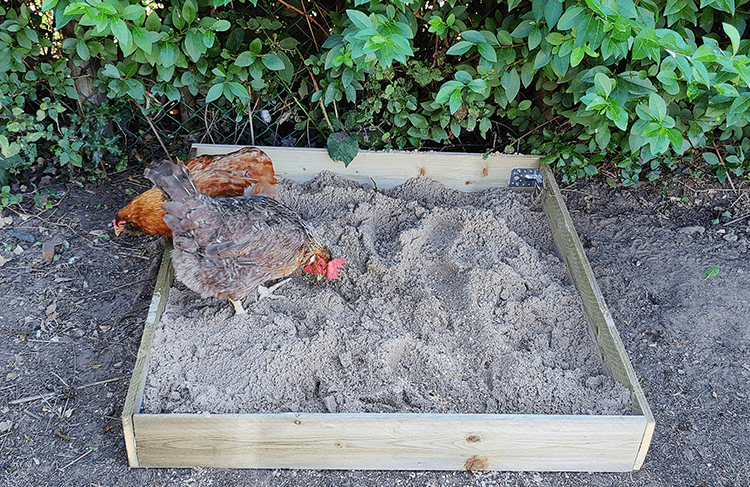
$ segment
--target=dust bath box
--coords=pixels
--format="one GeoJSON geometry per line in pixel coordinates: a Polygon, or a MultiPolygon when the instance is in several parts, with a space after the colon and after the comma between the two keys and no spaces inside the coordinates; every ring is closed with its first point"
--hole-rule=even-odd
{"type": "MultiPolygon", "coordinates": [[[[541,200],[556,246],[562,255],[582,301],[590,331],[610,375],[630,390],[633,408],[632,415],[425,414],[357,413],[197,414],[151,414],[141,413],[153,338],[173,281],[169,252],[165,250],[122,415],[122,422],[130,467],[195,467],[420,470],[617,471],[641,469],[652,438],[655,422],[589,264],[550,168],[539,163],[539,157],[445,153],[361,151],[348,167],[330,160],[324,149],[261,147],[272,158],[277,175],[303,183],[325,170],[362,183],[375,183],[384,190],[424,174],[454,189],[469,191],[508,185],[534,187],[536,181],[543,180],[541,200]]],[[[194,145],[195,155],[229,153],[241,147],[224,145],[194,145]]]]}

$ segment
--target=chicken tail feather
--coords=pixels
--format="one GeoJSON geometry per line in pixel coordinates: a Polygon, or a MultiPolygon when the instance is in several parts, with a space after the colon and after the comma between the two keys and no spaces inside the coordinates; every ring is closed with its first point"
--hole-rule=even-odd
{"type": "Polygon", "coordinates": [[[165,160],[160,163],[145,170],[144,175],[149,179],[174,201],[182,201],[193,198],[198,198],[201,194],[189,172],[185,165],[181,163],[177,164],[165,160]]]}

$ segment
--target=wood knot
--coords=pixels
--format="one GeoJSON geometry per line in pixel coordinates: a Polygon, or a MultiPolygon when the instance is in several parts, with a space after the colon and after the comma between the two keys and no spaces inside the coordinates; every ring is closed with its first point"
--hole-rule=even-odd
{"type": "Polygon", "coordinates": [[[464,466],[464,470],[468,471],[472,471],[487,470],[487,459],[485,458],[479,457],[475,455],[469,458],[466,462],[464,466]]]}
{"type": "Polygon", "coordinates": [[[467,442],[474,443],[481,441],[481,436],[476,434],[472,434],[466,437],[467,442]]]}
{"type": "Polygon", "coordinates": [[[344,443],[341,441],[337,441],[333,443],[336,448],[342,448],[344,447],[344,443]]]}
{"type": "Polygon", "coordinates": [[[294,424],[299,425],[303,424],[302,423],[299,419],[295,419],[294,422],[294,424]]]}

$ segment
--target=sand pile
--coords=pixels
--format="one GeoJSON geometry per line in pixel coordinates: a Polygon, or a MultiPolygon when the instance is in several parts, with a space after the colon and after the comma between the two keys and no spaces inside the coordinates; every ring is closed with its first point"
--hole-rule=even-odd
{"type": "Polygon", "coordinates": [[[471,193],[456,192],[425,178],[413,179],[387,193],[324,173],[302,186],[283,180],[277,197],[315,225],[335,256],[347,259],[340,279],[316,284],[315,277],[298,272],[276,292],[283,299],[245,300],[248,316],[236,316],[228,300],[203,299],[176,282],[156,333],[145,392],[144,412],[245,413],[272,412],[382,412],[572,414],[631,414],[629,390],[607,376],[588,332],[579,296],[568,277],[566,267],[555,255],[549,229],[542,211],[532,210],[529,193],[500,189],[471,193]]]}

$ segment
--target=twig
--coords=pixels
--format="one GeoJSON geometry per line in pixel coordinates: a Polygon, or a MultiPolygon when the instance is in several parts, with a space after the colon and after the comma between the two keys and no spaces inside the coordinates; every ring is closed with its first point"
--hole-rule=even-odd
{"type": "Polygon", "coordinates": [[[723,224],[724,226],[728,226],[729,225],[745,219],[750,218],[750,213],[730,220],[723,224]]]}
{"type": "Polygon", "coordinates": [[[65,387],[69,387],[69,386],[57,373],[53,372],[51,372],[54,376],[58,378],[64,385],[65,387]]]}
{"type": "MultiPolygon", "coordinates": [[[[726,167],[724,160],[717,146],[715,141],[713,141],[713,146],[722,166],[726,167]]],[[[734,192],[739,195],[739,193],[736,189],[734,185],[729,171],[726,171],[726,175],[727,179],[729,182],[733,192],[734,192]]]]}
{"type": "Polygon", "coordinates": [[[34,401],[39,400],[49,399],[55,397],[57,393],[50,393],[46,395],[37,395],[19,399],[10,401],[7,403],[10,405],[14,405],[21,404],[34,401]]]}
{"type": "MultiPolygon", "coordinates": [[[[328,36],[327,31],[318,23],[316,19],[312,17],[308,14],[289,4],[283,0],[279,0],[279,4],[280,3],[288,8],[293,10],[302,15],[306,18],[309,26],[310,22],[311,21],[317,25],[321,30],[323,32],[328,36]]],[[[311,28],[311,35],[317,51],[319,49],[311,28]]]]}
{"type": "MultiPolygon", "coordinates": [[[[151,280],[149,279],[141,279],[141,280],[122,285],[103,291],[96,293],[87,295],[87,298],[96,296],[117,290],[122,288],[127,287],[144,282],[151,280]]],[[[78,303],[85,301],[86,300],[82,300],[78,303]]]]}
{"type": "Polygon", "coordinates": [[[139,108],[153,131],[157,139],[170,161],[174,164],[175,162],[171,156],[160,136],[150,117],[145,111],[141,105],[137,100],[133,99],[135,103],[139,108]]]}
{"type": "MultiPolygon", "coordinates": [[[[38,400],[45,400],[52,399],[56,397],[58,393],[54,392],[55,393],[51,393],[43,395],[36,395],[14,400],[8,402],[9,405],[15,405],[38,400]]],[[[127,377],[124,376],[118,377],[104,380],[76,387],[75,390],[80,390],[86,388],[109,383],[121,380],[127,377]]]]}
{"type": "Polygon", "coordinates": [[[24,410],[23,412],[34,419],[38,420],[42,419],[39,416],[33,413],[28,410],[24,410]]]}
{"type": "Polygon", "coordinates": [[[89,451],[83,454],[69,463],[63,467],[59,468],[61,471],[74,464],[94,451],[90,449],[89,451]]]}
{"type": "Polygon", "coordinates": [[[126,376],[121,376],[123,377],[118,377],[104,380],[84,385],[76,387],[77,391],[85,388],[94,386],[101,385],[117,381],[127,378],[126,376]]]}

